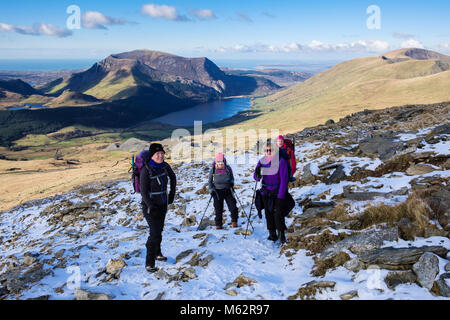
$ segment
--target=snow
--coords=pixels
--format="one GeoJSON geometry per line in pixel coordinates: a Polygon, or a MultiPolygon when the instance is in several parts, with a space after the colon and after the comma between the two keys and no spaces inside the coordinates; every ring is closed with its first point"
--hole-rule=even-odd
{"type": "MultiPolygon", "coordinates": [[[[290,257],[280,253],[280,246],[266,239],[268,235],[264,220],[258,220],[254,206],[252,213],[255,230],[251,236],[236,235],[229,226],[224,230],[216,230],[210,227],[203,231],[196,231],[197,226],[181,227],[184,217],[176,215],[172,210],[168,212],[163,233],[162,251],[169,261],[156,264],[170,275],[176,274],[192,256],[185,257],[179,264],[175,260],[177,255],[186,250],[191,249],[204,256],[211,255],[215,258],[205,267],[194,267],[197,277],[187,282],[160,280],[145,271],[145,245],[148,235],[146,220],[131,221],[126,227],[120,222],[135,217],[139,212],[128,214],[120,204],[121,199],[131,199],[140,212],[140,195],[134,194],[129,181],[121,181],[112,184],[108,191],[125,189],[108,204],[101,200],[97,200],[100,206],[116,210],[115,214],[103,217],[103,223],[97,232],[90,232],[95,225],[92,220],[81,221],[68,228],[50,225],[41,213],[47,206],[66,200],[79,203],[72,192],[30,207],[21,207],[16,210],[2,213],[0,230],[3,240],[0,245],[2,262],[10,261],[5,257],[14,256],[20,260],[25,252],[41,252],[39,260],[51,259],[58,250],[65,249],[64,256],[68,259],[65,267],[52,269],[53,273],[22,293],[20,300],[49,294],[51,299],[74,299],[74,288],[70,285],[79,272],[81,288],[114,296],[117,299],[153,299],[164,292],[163,299],[215,300],[230,299],[285,299],[295,294],[302,285],[311,281],[336,281],[336,287],[316,294],[316,299],[340,299],[340,295],[356,289],[359,294],[355,299],[440,299],[416,284],[400,285],[393,291],[388,288],[382,279],[390,272],[386,270],[361,270],[356,274],[342,267],[328,271],[323,278],[316,278],[310,274],[314,264],[314,258],[301,249],[290,257]],[[105,267],[109,259],[117,259],[125,254],[129,254],[119,279],[111,282],[102,282],[103,276],[96,277],[105,267]],[[225,286],[236,279],[241,274],[256,280],[255,284],[234,289],[239,294],[235,297],[226,294],[225,286]],[[206,246],[198,247],[204,238],[194,239],[200,232],[209,235],[206,246]],[[23,232],[12,247],[6,241],[23,232]],[[51,246],[52,253],[46,251],[45,246],[51,246]],[[54,291],[62,286],[63,291],[54,291]]],[[[411,187],[410,182],[415,178],[401,173],[394,173],[377,178],[369,177],[365,183],[346,181],[331,185],[320,183],[290,190],[293,198],[297,201],[329,191],[326,201],[343,192],[345,186],[349,186],[362,191],[387,193],[411,187]]],[[[196,192],[206,184],[208,175],[204,168],[209,168],[210,162],[206,160],[194,163],[185,163],[178,169],[179,197],[187,200],[186,207],[187,215],[196,217],[198,223],[210,199],[209,195],[197,195],[196,192]]],[[[243,189],[235,189],[246,212],[250,211],[254,188],[253,171],[259,158],[254,153],[226,157],[232,167],[235,175],[236,185],[243,185],[243,189]]],[[[319,172],[319,165],[327,161],[327,157],[309,159],[324,143],[305,143],[295,149],[297,157],[311,163],[311,170],[316,176],[319,172]]],[[[355,166],[373,171],[383,162],[377,159],[341,156],[335,161],[343,164],[347,176],[355,166]]],[[[385,242],[383,247],[401,247],[439,245],[450,249],[450,239],[443,237],[433,237],[425,239],[419,237],[414,241],[385,242]]],[[[371,201],[352,201],[350,210],[356,213],[362,212],[366,206],[378,203],[397,204],[406,200],[407,196],[398,195],[386,198],[379,197],[371,201]]],[[[449,154],[449,142],[443,142],[432,146],[426,146],[422,151],[434,148],[443,154],[449,154]]],[[[438,175],[449,178],[450,171],[438,170],[422,177],[438,175]]],[[[439,258],[441,274],[449,260],[439,258]]],[[[245,230],[247,218],[239,217],[240,228],[245,230]]],[[[398,138],[403,141],[411,139],[416,135],[403,134],[398,138]]],[[[293,211],[294,216],[304,213],[298,205],[293,211]]],[[[212,204],[205,217],[213,219],[212,204]]],[[[328,229],[334,234],[353,231],[328,229]]],[[[230,224],[230,216],[227,211],[224,216],[230,224]]],[[[96,199],[100,194],[93,194],[88,198],[96,199]]],[[[293,217],[286,220],[288,226],[292,223],[293,217]]],[[[53,268],[46,264],[43,268],[53,268]]]]}

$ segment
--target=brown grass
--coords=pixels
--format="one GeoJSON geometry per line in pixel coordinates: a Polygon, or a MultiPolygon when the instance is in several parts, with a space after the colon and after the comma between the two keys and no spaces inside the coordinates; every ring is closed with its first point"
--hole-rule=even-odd
{"type": "Polygon", "coordinates": [[[343,252],[339,252],[339,253],[331,258],[327,259],[324,259],[314,258],[315,262],[315,265],[310,274],[316,277],[321,277],[325,275],[328,270],[338,268],[336,267],[342,266],[348,261],[350,260],[350,257],[347,253],[343,252]]]}
{"type": "Polygon", "coordinates": [[[293,249],[297,251],[303,249],[310,251],[309,255],[317,254],[320,253],[331,244],[338,242],[350,236],[344,233],[340,233],[340,234],[336,236],[332,234],[328,229],[318,235],[303,237],[291,238],[289,242],[282,247],[281,253],[283,254],[285,250],[293,249]]]}
{"type": "Polygon", "coordinates": [[[413,224],[417,226],[420,230],[424,230],[425,228],[435,226],[429,223],[433,216],[433,213],[425,203],[415,192],[408,197],[407,201],[395,206],[391,206],[383,204],[367,208],[364,212],[358,219],[361,225],[361,230],[377,224],[386,223],[389,227],[393,227],[399,221],[403,218],[409,218],[413,224]]]}

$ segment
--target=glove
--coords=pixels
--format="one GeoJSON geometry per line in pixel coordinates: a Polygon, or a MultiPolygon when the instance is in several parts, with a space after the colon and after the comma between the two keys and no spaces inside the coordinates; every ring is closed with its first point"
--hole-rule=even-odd
{"type": "Polygon", "coordinates": [[[174,202],[175,194],[170,193],[169,195],[168,202],[169,205],[173,203],[174,202]]]}
{"type": "Polygon", "coordinates": [[[258,211],[258,215],[259,219],[262,219],[262,212],[260,211],[258,211]]]}
{"type": "Polygon", "coordinates": [[[211,189],[210,195],[213,197],[215,197],[213,196],[217,194],[217,193],[216,189],[211,189]]]}
{"type": "Polygon", "coordinates": [[[259,166],[258,168],[257,166],[255,173],[256,171],[256,176],[259,181],[262,177],[261,172],[261,166],[259,166]]]}

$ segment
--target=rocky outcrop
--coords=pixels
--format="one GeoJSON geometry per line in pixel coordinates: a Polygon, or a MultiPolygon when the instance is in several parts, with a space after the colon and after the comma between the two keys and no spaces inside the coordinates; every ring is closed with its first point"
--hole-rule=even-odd
{"type": "Polygon", "coordinates": [[[358,259],[362,262],[365,267],[376,265],[383,269],[394,270],[408,270],[412,268],[415,263],[419,261],[423,254],[428,252],[433,253],[441,257],[445,258],[449,250],[443,247],[437,246],[429,246],[418,248],[414,247],[406,248],[396,248],[390,247],[368,251],[358,255],[358,259]]]}

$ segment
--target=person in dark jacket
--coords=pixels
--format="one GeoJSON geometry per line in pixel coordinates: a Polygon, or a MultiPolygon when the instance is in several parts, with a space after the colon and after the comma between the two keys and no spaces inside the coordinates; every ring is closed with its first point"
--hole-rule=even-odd
{"type": "Polygon", "coordinates": [[[140,186],[142,198],[142,205],[144,216],[150,228],[150,233],[146,245],[147,250],[146,261],[146,270],[152,273],[158,271],[155,267],[155,260],[162,261],[168,260],[163,255],[161,251],[162,233],[164,226],[165,217],[168,209],[168,205],[173,203],[175,195],[176,185],[176,176],[170,165],[164,161],[165,152],[161,144],[152,144],[149,150],[150,152],[149,157],[146,161],[140,175],[140,186]],[[168,194],[167,187],[170,178],[170,193],[168,194]]]}
{"type": "Polygon", "coordinates": [[[218,153],[213,164],[209,174],[209,189],[214,200],[214,204],[216,216],[215,219],[216,229],[223,229],[223,219],[224,201],[226,201],[228,208],[231,213],[232,223],[233,228],[238,228],[238,209],[236,204],[236,200],[233,195],[232,190],[234,186],[234,178],[232,168],[226,164],[226,159],[222,153],[218,153]]]}
{"type": "Polygon", "coordinates": [[[265,155],[258,163],[255,170],[254,177],[255,181],[260,181],[262,178],[262,189],[260,191],[265,212],[267,227],[269,234],[268,240],[277,241],[278,239],[282,243],[286,243],[285,233],[286,227],[285,222],[285,218],[283,210],[284,202],[287,192],[289,179],[288,172],[288,167],[286,161],[276,153],[276,149],[269,141],[266,146],[265,151],[265,155]],[[275,163],[277,159],[280,163],[275,163]]]}

